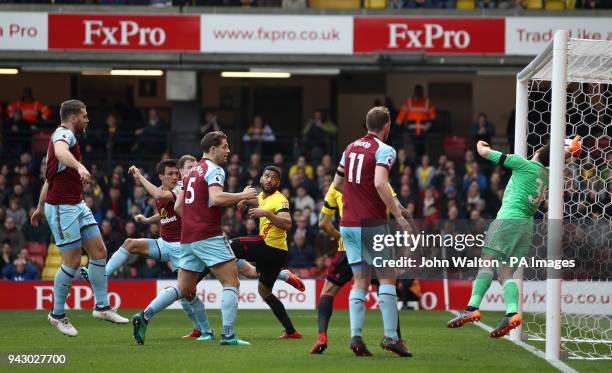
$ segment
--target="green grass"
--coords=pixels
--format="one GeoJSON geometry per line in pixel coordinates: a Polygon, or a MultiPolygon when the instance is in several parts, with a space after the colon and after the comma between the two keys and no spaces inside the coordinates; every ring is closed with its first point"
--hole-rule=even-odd
{"type": "MultiPolygon", "coordinates": [[[[324,355],[310,355],[309,350],[316,337],[316,311],[289,311],[294,323],[305,336],[302,340],[276,340],[283,330],[270,311],[241,310],[238,315],[237,330],[240,336],[254,344],[249,347],[219,346],[217,342],[201,342],[179,338],[191,329],[190,323],[181,311],[174,310],[159,313],[149,325],[145,346],[138,346],[133,342],[131,325],[114,325],[92,319],[88,311],[68,311],[71,321],[80,332],[77,338],[65,337],[48,324],[44,311],[0,311],[0,352],[63,353],[68,355],[69,363],[62,371],[112,372],[121,371],[151,372],[156,371],[189,372],[197,371],[250,373],[255,372],[387,372],[393,369],[421,372],[476,372],[493,371],[500,372],[535,371],[539,373],[555,371],[548,363],[505,340],[491,340],[482,329],[470,324],[459,330],[448,330],[444,323],[452,316],[446,312],[401,312],[401,322],[404,338],[415,357],[403,360],[377,347],[381,337],[381,322],[379,313],[370,311],[366,320],[364,339],[374,354],[374,358],[355,358],[348,347],[349,338],[348,315],[347,311],[335,311],[330,324],[330,346],[324,355]]],[[[598,362],[585,362],[580,371],[611,371],[609,362],[604,366],[598,362]]],[[[220,312],[214,310],[209,312],[209,317],[217,335],[220,324],[220,312]]],[[[135,310],[121,310],[122,315],[131,316],[135,310]]],[[[0,370],[7,367],[6,362],[0,362],[0,370]]]]}

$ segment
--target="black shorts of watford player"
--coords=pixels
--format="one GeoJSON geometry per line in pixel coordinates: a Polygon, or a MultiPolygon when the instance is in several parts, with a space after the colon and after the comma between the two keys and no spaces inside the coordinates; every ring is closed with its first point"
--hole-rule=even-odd
{"type": "MultiPolygon", "coordinates": [[[[241,237],[230,240],[231,247],[237,259],[242,259],[255,263],[259,278],[258,291],[260,295],[272,310],[277,319],[281,322],[285,330],[279,339],[299,339],[303,336],[295,329],[283,304],[272,292],[275,282],[281,271],[287,264],[288,247],[287,242],[287,233],[291,228],[292,222],[287,198],[278,190],[281,178],[281,170],[274,166],[266,166],[260,180],[262,190],[256,200],[242,201],[238,204],[238,210],[242,211],[249,206],[257,206],[249,209],[248,214],[250,218],[259,219],[259,236],[241,237]]],[[[302,282],[294,275],[288,271],[282,271],[295,279],[286,279],[290,284],[292,280],[302,282]]]]}

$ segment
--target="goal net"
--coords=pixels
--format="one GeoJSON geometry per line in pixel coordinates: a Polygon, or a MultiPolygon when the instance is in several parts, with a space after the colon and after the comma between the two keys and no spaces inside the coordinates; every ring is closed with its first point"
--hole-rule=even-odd
{"type": "Polygon", "coordinates": [[[568,39],[566,31],[557,31],[554,41],[517,76],[515,153],[529,157],[546,142],[551,144],[549,192],[536,217],[537,225],[530,255],[542,259],[560,258],[574,261],[575,266],[555,272],[545,268],[527,268],[516,274],[523,279],[522,299],[523,327],[515,336],[525,339],[539,348],[546,349],[546,358],[552,360],[567,357],[571,359],[612,359],[612,146],[610,138],[612,130],[612,42],[574,39],[568,39]],[[583,142],[581,154],[563,162],[563,139],[580,135],[583,142]],[[557,221],[558,230],[552,228],[557,221]]]}

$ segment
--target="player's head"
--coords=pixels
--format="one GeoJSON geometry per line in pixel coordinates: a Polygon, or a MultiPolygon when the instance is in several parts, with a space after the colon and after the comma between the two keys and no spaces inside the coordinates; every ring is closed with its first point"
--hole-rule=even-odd
{"type": "Polygon", "coordinates": [[[156,167],[159,179],[161,180],[163,186],[167,189],[171,189],[175,187],[178,180],[179,174],[176,161],[173,159],[166,159],[159,162],[156,167]]]}
{"type": "Polygon", "coordinates": [[[179,158],[178,163],[178,167],[180,174],[181,177],[184,177],[194,165],[197,161],[197,160],[194,156],[190,155],[184,155],[179,158]]]}
{"type": "Polygon", "coordinates": [[[270,165],[265,167],[262,175],[260,181],[261,186],[264,193],[269,194],[275,193],[278,189],[280,185],[282,174],[281,169],[276,166],[270,165]]]}
{"type": "Polygon", "coordinates": [[[85,104],[81,101],[72,99],[65,101],[61,104],[60,111],[60,118],[62,123],[71,125],[74,131],[79,134],[83,133],[87,127],[89,122],[88,116],[85,104]]]}
{"type": "Polygon", "coordinates": [[[227,135],[221,131],[214,131],[207,134],[202,138],[201,143],[201,147],[203,151],[205,157],[210,159],[217,164],[220,165],[226,162],[230,153],[230,151],[227,140],[227,135]]]}
{"type": "Polygon", "coordinates": [[[549,167],[550,151],[550,145],[546,144],[535,152],[532,158],[532,160],[536,160],[546,167],[549,167]]]}
{"type": "Polygon", "coordinates": [[[381,106],[377,106],[369,110],[366,116],[366,127],[369,133],[377,134],[384,142],[388,137],[390,129],[390,117],[389,110],[385,107],[381,106]]]}

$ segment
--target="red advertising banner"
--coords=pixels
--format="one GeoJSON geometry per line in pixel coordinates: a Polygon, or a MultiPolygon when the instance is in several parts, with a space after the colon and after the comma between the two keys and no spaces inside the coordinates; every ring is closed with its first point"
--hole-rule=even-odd
{"type": "Polygon", "coordinates": [[[119,50],[174,51],[200,51],[200,16],[158,15],[107,15],[85,14],[49,14],[48,24],[49,32],[48,49],[90,50],[119,50]]]}
{"type": "Polygon", "coordinates": [[[359,53],[381,51],[404,52],[419,52],[443,54],[505,54],[505,18],[425,18],[399,17],[395,18],[379,17],[354,17],[354,53],[359,53]]]}
{"type": "MultiPolygon", "coordinates": [[[[419,308],[423,310],[445,310],[444,297],[444,284],[443,280],[419,280],[421,287],[421,297],[419,301],[419,308]]],[[[472,283],[468,280],[453,280],[448,282],[449,292],[449,309],[464,309],[470,297],[472,283]]],[[[334,300],[334,309],[348,309],[348,297],[352,286],[352,282],[340,289],[334,300]]],[[[378,308],[378,298],[376,286],[371,285],[366,296],[366,308],[370,309],[374,309],[378,308]]],[[[325,281],[317,281],[317,294],[320,294],[325,281]]],[[[319,300],[317,296],[317,307],[319,300]]]]}
{"type": "MultiPolygon", "coordinates": [[[[0,309],[51,309],[53,305],[53,282],[33,281],[0,281],[0,309]]],[[[110,304],[114,307],[131,308],[143,308],[157,295],[157,282],[153,280],[127,281],[109,281],[108,291],[110,304]]],[[[73,282],[66,304],[68,309],[92,309],[94,305],[94,294],[88,282],[73,282]]]]}

